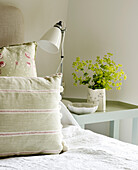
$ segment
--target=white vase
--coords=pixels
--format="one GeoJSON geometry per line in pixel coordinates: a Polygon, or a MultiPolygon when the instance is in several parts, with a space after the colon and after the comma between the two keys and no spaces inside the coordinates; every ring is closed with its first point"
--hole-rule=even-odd
{"type": "Polygon", "coordinates": [[[95,89],[95,90],[88,88],[87,98],[87,102],[92,103],[96,105],[98,105],[98,107],[97,111],[105,111],[106,109],[106,90],[104,89],[95,89]]]}

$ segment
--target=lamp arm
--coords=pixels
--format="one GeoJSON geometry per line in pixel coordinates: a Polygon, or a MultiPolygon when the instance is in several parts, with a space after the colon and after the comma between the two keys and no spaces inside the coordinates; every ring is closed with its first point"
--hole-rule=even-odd
{"type": "Polygon", "coordinates": [[[64,52],[64,43],[65,35],[65,31],[66,29],[62,30],[61,29],[62,34],[62,38],[61,47],[61,62],[62,60],[61,65],[61,69],[60,70],[63,75],[63,66],[64,52]]]}
{"type": "Polygon", "coordinates": [[[61,66],[63,67],[63,59],[62,57],[58,67],[56,71],[57,74],[61,66]]]}
{"type": "Polygon", "coordinates": [[[65,35],[66,27],[65,29],[61,29],[62,36],[61,41],[61,60],[56,72],[56,74],[59,70],[60,68],[60,71],[63,75],[63,67],[64,53],[64,43],[65,35]]]}
{"type": "Polygon", "coordinates": [[[64,45],[65,33],[66,29],[63,30],[61,30],[62,34],[61,47],[61,58],[63,56],[64,59],[64,45]]]}

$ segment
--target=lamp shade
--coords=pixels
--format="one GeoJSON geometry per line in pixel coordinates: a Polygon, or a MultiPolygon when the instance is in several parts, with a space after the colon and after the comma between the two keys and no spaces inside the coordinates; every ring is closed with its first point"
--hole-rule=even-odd
{"type": "Polygon", "coordinates": [[[57,53],[59,51],[60,47],[61,39],[62,35],[61,30],[57,27],[52,27],[41,39],[38,43],[38,44],[40,47],[41,48],[46,51],[50,53],[57,53]]]}

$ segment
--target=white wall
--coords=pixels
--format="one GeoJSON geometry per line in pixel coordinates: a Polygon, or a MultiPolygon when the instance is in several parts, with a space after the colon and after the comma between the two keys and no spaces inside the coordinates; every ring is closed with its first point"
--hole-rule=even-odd
{"type": "MultiPolygon", "coordinates": [[[[79,56],[84,59],[93,59],[98,55],[102,56],[108,52],[112,52],[114,54],[116,62],[123,64],[123,67],[127,74],[128,78],[124,83],[121,91],[111,90],[113,91],[108,92],[108,99],[112,99],[126,101],[131,103],[138,104],[138,75],[137,77],[138,69],[138,50],[137,52],[138,46],[138,0],[76,0],[70,0],[69,3],[67,25],[67,30],[65,43],[64,78],[66,84],[64,97],[73,97],[86,98],[87,88],[82,86],[73,87],[72,68],[72,63],[75,58],[79,56]]],[[[130,141],[131,133],[131,121],[127,120],[121,124],[121,139],[125,141],[130,141]]],[[[108,124],[103,124],[102,126],[94,125],[92,126],[94,130],[106,134],[108,133],[108,124]]]]}

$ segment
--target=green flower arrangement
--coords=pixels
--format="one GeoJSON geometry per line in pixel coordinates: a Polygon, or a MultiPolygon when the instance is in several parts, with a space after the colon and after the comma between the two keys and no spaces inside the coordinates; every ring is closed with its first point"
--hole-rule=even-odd
{"type": "Polygon", "coordinates": [[[108,52],[106,56],[105,54],[103,58],[102,58],[99,56],[97,56],[95,65],[92,61],[93,60],[89,60],[83,61],[85,60],[80,60],[80,57],[77,57],[75,62],[73,62],[72,67],[76,70],[72,73],[74,81],[74,85],[77,86],[78,82],[81,85],[88,85],[88,88],[95,89],[104,89],[109,90],[113,88],[111,87],[116,87],[117,90],[120,90],[121,88],[123,78],[125,81],[127,77],[126,75],[122,69],[122,65],[120,64],[116,64],[112,59],[113,54],[109,53],[108,52]],[[78,73],[81,72],[81,75],[78,73]]]}

